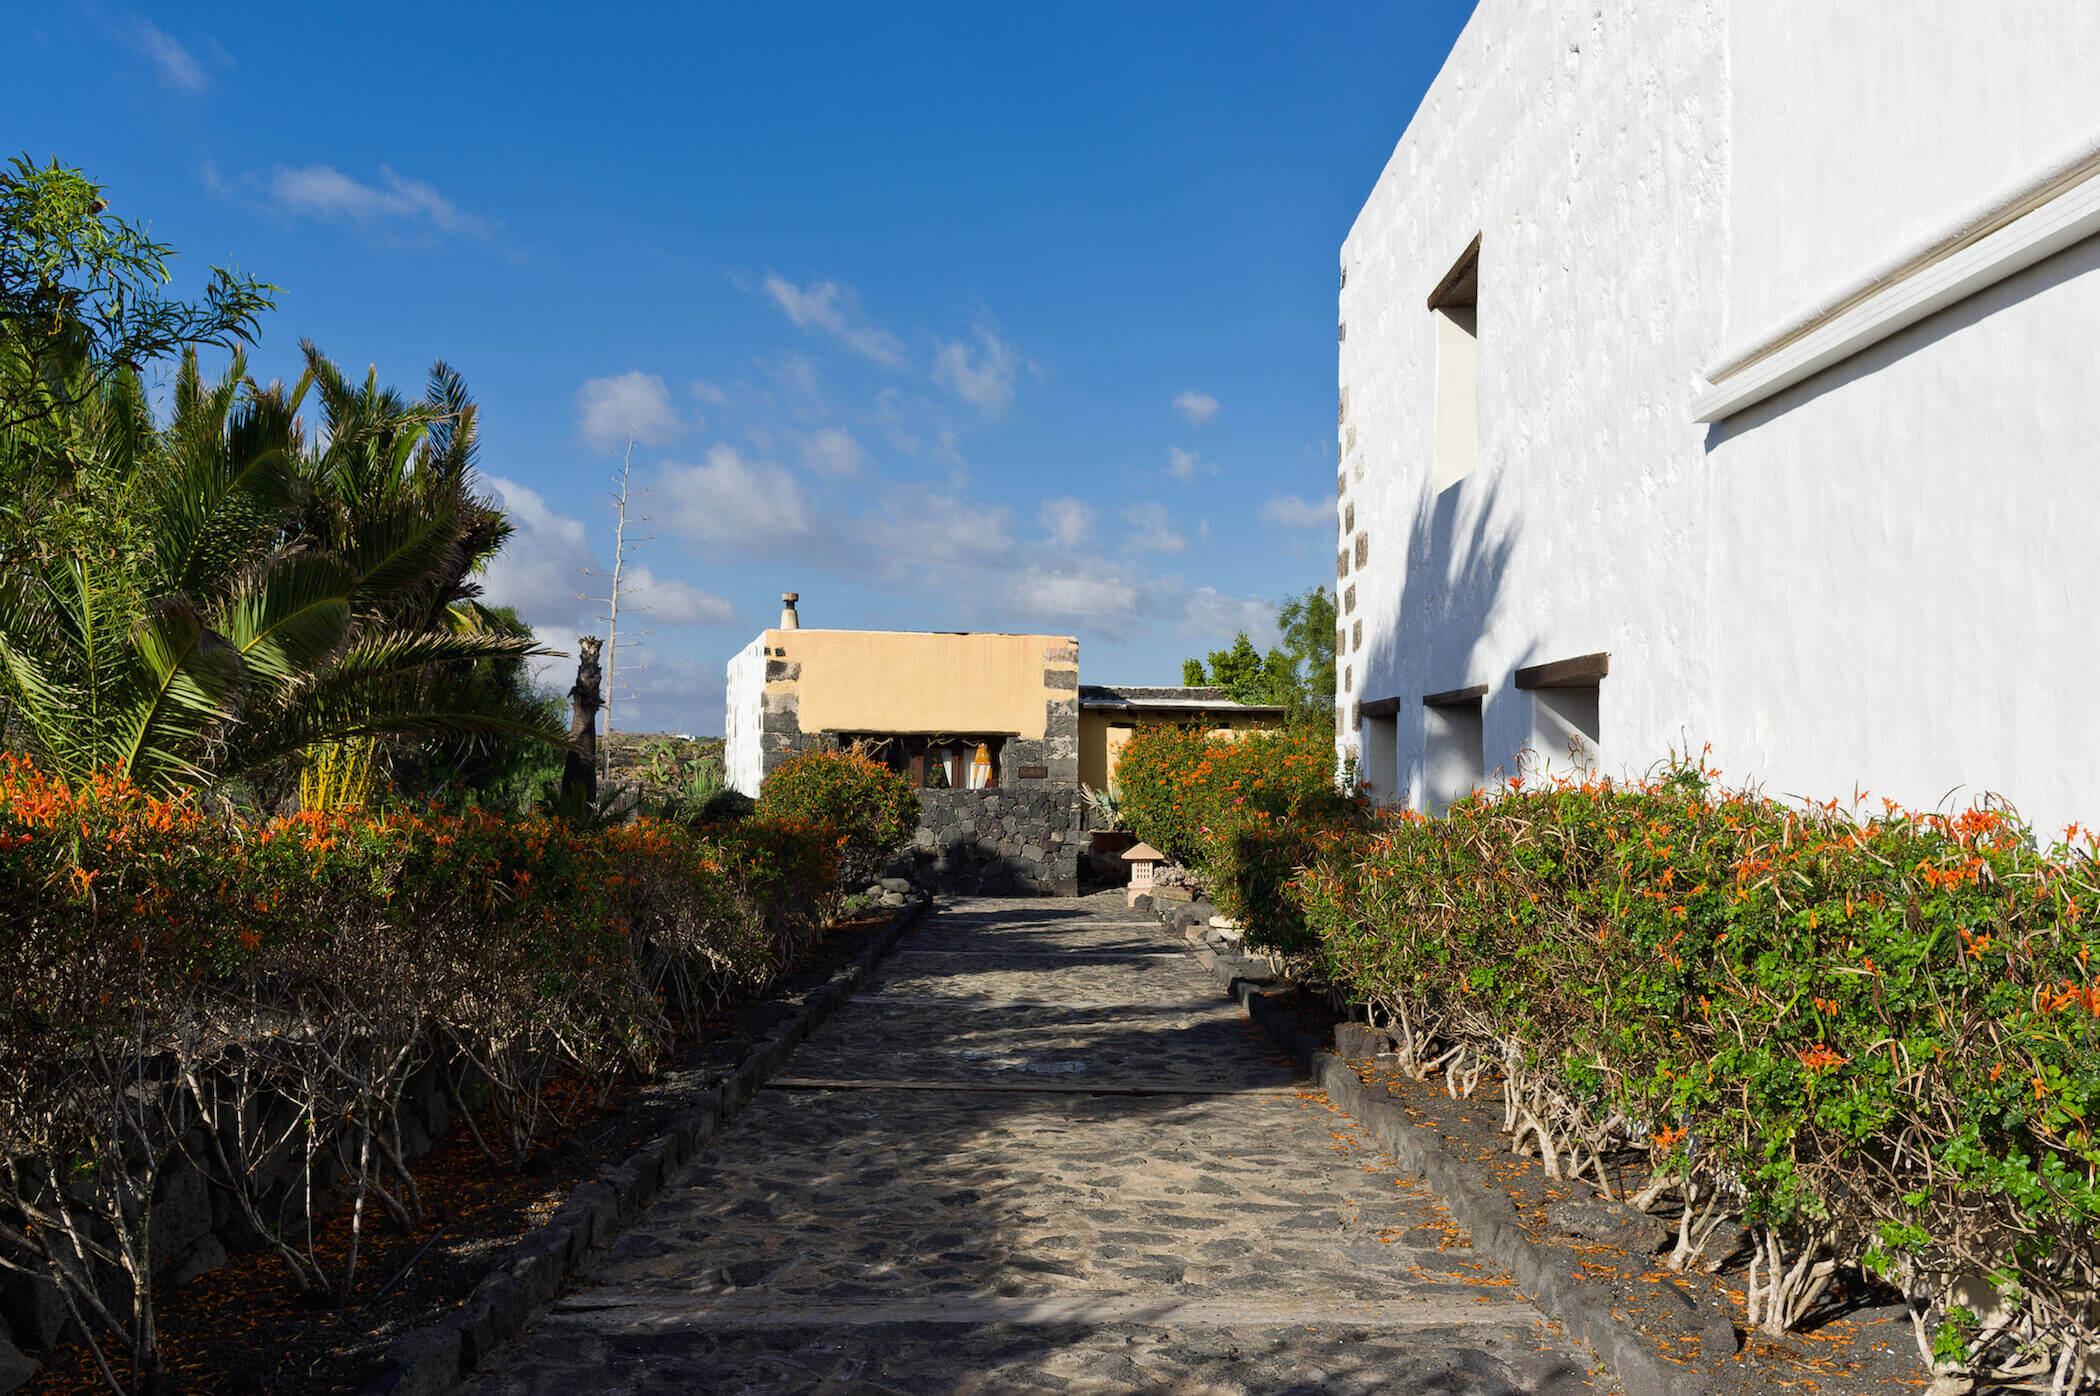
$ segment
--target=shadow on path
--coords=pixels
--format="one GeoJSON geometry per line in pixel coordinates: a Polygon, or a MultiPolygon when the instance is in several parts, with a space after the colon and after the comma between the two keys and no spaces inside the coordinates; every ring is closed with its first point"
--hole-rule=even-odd
{"type": "Polygon", "coordinates": [[[484,1393],[736,1391],[1269,1391],[1502,1393],[1583,1388],[1582,1367],[1504,1277],[1471,1255],[1433,1197],[1405,1180],[1276,1053],[1184,953],[1174,940],[1108,898],[1030,903],[963,903],[927,920],[614,1248],[588,1287],[564,1298],[476,1389],[484,1393]],[[1142,1084],[1174,1094],[1106,1094],[1142,1084]]]}

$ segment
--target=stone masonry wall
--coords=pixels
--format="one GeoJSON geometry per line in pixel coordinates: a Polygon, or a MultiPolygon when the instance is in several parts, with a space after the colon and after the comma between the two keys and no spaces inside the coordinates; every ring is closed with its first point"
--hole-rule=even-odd
{"type": "Polygon", "coordinates": [[[1040,787],[918,791],[923,818],[911,850],[914,882],[940,891],[964,895],[1077,895],[1078,863],[1084,839],[1084,803],[1077,789],[1040,787]]]}

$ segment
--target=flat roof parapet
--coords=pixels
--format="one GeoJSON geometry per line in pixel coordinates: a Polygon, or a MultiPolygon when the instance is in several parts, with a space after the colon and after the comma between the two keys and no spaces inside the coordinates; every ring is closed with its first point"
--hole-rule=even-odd
{"type": "Polygon", "coordinates": [[[1112,711],[1184,712],[1193,713],[1211,712],[1282,716],[1286,710],[1282,705],[1248,704],[1231,699],[1223,689],[1213,686],[1188,686],[1080,685],[1079,694],[1081,709],[1112,711]]]}

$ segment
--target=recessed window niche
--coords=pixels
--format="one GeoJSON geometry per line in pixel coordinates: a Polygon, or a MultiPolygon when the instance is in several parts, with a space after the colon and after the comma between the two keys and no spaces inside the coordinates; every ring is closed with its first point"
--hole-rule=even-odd
{"type": "Polygon", "coordinates": [[[1434,438],[1431,475],[1431,493],[1441,493],[1471,474],[1478,464],[1478,341],[1477,316],[1480,240],[1477,236],[1428,298],[1435,336],[1435,381],[1434,438]]]}

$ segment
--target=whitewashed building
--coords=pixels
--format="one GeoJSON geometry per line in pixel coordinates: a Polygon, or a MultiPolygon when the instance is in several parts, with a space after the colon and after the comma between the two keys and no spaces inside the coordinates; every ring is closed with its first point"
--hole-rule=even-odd
{"type": "Polygon", "coordinates": [[[1726,773],[1780,795],[1849,799],[1857,788],[1927,807],[1999,792],[2053,835],[2068,819],[2100,819],[2100,745],[2085,728],[2100,690],[2100,237],[2100,6],[2062,1],[1482,0],[1358,216],[1340,256],[1339,743],[1383,797],[1431,810],[1532,752],[1626,774],[1709,742],[1726,773]]]}

